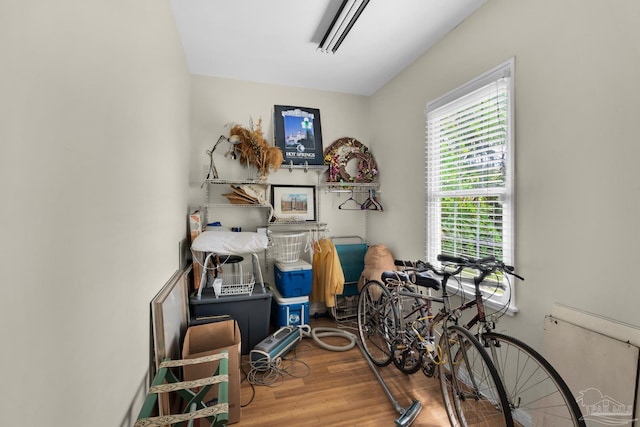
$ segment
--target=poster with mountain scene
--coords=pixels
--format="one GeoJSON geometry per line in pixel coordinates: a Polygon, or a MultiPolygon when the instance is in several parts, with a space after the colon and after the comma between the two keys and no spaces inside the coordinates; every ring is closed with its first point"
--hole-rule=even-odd
{"type": "Polygon", "coordinates": [[[324,165],[320,117],[319,109],[290,106],[274,105],[274,115],[275,145],[279,147],[282,151],[284,159],[284,164],[302,165],[306,164],[311,165],[324,165]]]}

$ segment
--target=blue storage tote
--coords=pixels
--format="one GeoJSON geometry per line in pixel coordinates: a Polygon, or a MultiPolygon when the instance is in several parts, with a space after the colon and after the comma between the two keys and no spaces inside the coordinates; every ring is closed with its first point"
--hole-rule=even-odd
{"type": "Polygon", "coordinates": [[[304,325],[309,323],[309,296],[289,298],[283,298],[276,288],[270,288],[273,294],[271,310],[271,320],[274,327],[278,328],[286,326],[297,326],[304,325]]]}
{"type": "Polygon", "coordinates": [[[274,276],[276,288],[282,297],[287,298],[303,296],[307,296],[311,293],[312,283],[312,268],[311,264],[303,260],[284,263],[274,262],[274,276]]]}

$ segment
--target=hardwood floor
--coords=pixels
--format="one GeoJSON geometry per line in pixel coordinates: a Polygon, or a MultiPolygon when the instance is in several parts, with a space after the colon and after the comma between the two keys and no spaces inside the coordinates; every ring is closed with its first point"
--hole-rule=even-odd
{"type": "MultiPolygon", "coordinates": [[[[304,338],[297,346],[296,351],[288,354],[283,364],[289,373],[281,375],[271,386],[260,385],[252,386],[244,377],[241,388],[242,413],[240,423],[232,424],[239,427],[292,425],[297,426],[393,426],[398,414],[371,370],[358,346],[346,351],[330,351],[322,348],[311,338],[304,338]]],[[[406,376],[391,365],[378,370],[399,405],[406,409],[414,398],[422,403],[422,411],[412,426],[430,427],[450,425],[443,407],[437,378],[426,378],[422,372],[406,376]]],[[[351,327],[348,331],[357,334],[354,323],[342,321],[338,323],[331,318],[320,318],[310,320],[310,327],[351,327]]],[[[344,339],[328,337],[322,340],[330,344],[341,345],[345,343],[344,339]]],[[[249,372],[248,356],[243,356],[243,372],[249,372]]]]}

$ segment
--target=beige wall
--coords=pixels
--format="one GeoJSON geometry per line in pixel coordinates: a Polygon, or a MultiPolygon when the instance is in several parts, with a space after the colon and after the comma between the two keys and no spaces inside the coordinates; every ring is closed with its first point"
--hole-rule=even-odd
{"type": "MultiPolygon", "coordinates": [[[[4,202],[0,211],[2,291],[0,302],[0,370],[9,398],[0,399],[2,425],[19,425],[35,417],[51,425],[128,426],[137,411],[136,398],[144,389],[149,358],[149,301],[177,267],[177,246],[185,231],[185,211],[200,202],[200,179],[208,161],[206,154],[227,122],[263,118],[269,131],[273,104],[289,104],[320,108],[325,142],[352,135],[370,147],[379,164],[384,214],[369,216],[369,240],[386,242],[402,258],[424,257],[424,110],[426,103],[511,57],[516,58],[517,266],[528,281],[518,284],[519,314],[503,324],[511,332],[540,347],[543,317],[557,301],[636,325],[640,324],[635,306],[638,294],[631,271],[609,285],[612,269],[633,266],[638,238],[638,144],[634,141],[640,69],[638,42],[640,6],[635,0],[619,0],[615,6],[597,0],[536,1],[492,0],[371,98],[194,76],[190,81],[168,3],[155,0],[82,2],[66,0],[49,4],[31,1],[11,2],[0,16],[0,192],[4,202]]],[[[336,234],[362,233],[363,217],[337,211],[338,197],[324,200],[322,215],[336,234]]],[[[276,183],[315,183],[317,175],[283,171],[269,177],[276,183]]],[[[217,159],[219,169],[234,175],[236,166],[217,159]]]]}
{"type": "Polygon", "coordinates": [[[138,410],[136,398],[145,391],[149,361],[149,302],[178,267],[178,241],[184,237],[187,207],[189,136],[189,76],[168,2],[153,0],[64,1],[4,1],[0,18],[0,188],[2,199],[0,218],[2,290],[0,298],[0,371],[4,390],[0,402],[0,425],[11,426],[39,424],[55,426],[130,426],[138,410]]]}
{"type": "MultiPolygon", "coordinates": [[[[203,203],[203,193],[200,187],[209,163],[206,151],[210,150],[221,134],[228,135],[227,123],[239,123],[248,127],[251,118],[256,123],[261,117],[263,131],[268,141],[273,145],[273,105],[291,105],[320,109],[323,143],[324,148],[340,137],[348,136],[356,138],[367,146],[371,138],[369,123],[369,97],[257,83],[193,75],[191,105],[192,141],[190,163],[190,202],[193,207],[203,203]]],[[[319,188],[320,221],[328,223],[333,235],[365,235],[365,215],[361,212],[338,210],[338,205],[349,196],[344,194],[327,194],[319,188]]],[[[289,184],[312,185],[327,177],[312,170],[307,173],[297,168],[291,172],[285,167],[269,175],[267,181],[273,184],[289,184]]],[[[248,177],[248,173],[240,167],[239,161],[223,157],[229,146],[225,142],[214,151],[215,164],[221,178],[231,179],[248,177]]],[[[226,227],[241,225],[238,215],[249,215],[245,210],[223,208],[212,212],[212,220],[219,220],[226,227]]],[[[265,221],[265,211],[247,218],[246,224],[253,228],[265,221]]]]}
{"type": "Polygon", "coordinates": [[[611,3],[594,0],[536,1],[491,0],[426,54],[372,97],[370,122],[372,139],[381,168],[382,189],[396,188],[404,191],[385,191],[384,198],[389,214],[373,219],[371,228],[378,240],[390,242],[397,253],[405,257],[419,257],[424,255],[424,198],[423,193],[424,111],[426,103],[510,58],[515,57],[517,205],[516,210],[517,268],[527,279],[517,283],[517,303],[521,312],[501,326],[541,348],[544,315],[550,313],[554,302],[558,302],[636,325],[640,324],[636,303],[639,293],[633,277],[640,229],[636,224],[640,206],[638,162],[640,147],[636,140],[638,108],[636,96],[640,91],[640,26],[640,3],[630,0],[611,3]],[[396,236],[417,236],[422,238],[400,239],[396,236]]]}

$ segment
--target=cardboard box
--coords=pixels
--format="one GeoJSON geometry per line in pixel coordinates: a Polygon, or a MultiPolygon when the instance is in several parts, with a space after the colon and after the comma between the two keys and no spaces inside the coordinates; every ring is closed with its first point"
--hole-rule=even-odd
{"type": "Polygon", "coordinates": [[[229,295],[216,298],[213,289],[209,287],[204,289],[200,301],[194,296],[189,298],[191,320],[190,325],[209,323],[217,317],[225,315],[238,322],[241,333],[241,354],[249,354],[251,349],[269,335],[269,326],[271,309],[272,293],[256,284],[251,295],[229,295]]]}
{"type": "MultiPolygon", "coordinates": [[[[187,329],[183,346],[182,359],[190,359],[218,353],[222,350],[227,350],[229,354],[229,380],[228,384],[229,410],[229,424],[240,422],[241,411],[240,392],[240,364],[241,338],[239,326],[233,319],[219,322],[192,326],[187,329]]],[[[193,380],[208,377],[217,369],[218,362],[209,363],[190,366],[185,366],[183,372],[184,380],[193,380]]],[[[217,387],[213,386],[203,401],[207,402],[217,397],[217,387]]]]}
{"type": "MultiPolygon", "coordinates": [[[[198,235],[202,233],[203,229],[202,222],[202,213],[198,210],[189,215],[189,224],[190,240],[192,244],[198,235]]],[[[197,290],[199,289],[201,277],[202,270],[200,265],[194,255],[193,264],[193,269],[194,289],[197,290]]]]}

